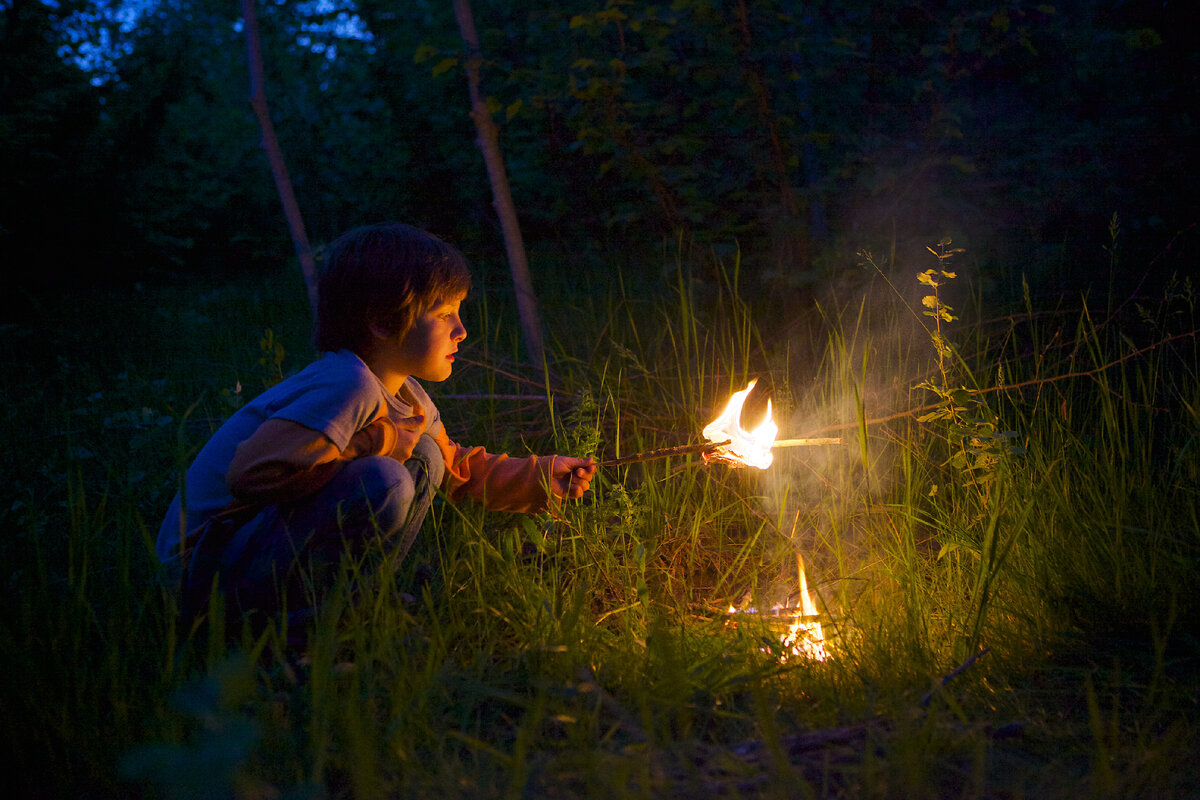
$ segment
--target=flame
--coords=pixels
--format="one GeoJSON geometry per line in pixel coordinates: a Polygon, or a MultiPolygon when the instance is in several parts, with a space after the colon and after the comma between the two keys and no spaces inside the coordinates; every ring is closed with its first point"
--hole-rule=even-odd
{"type": "MultiPolygon", "coordinates": [[[[802,558],[797,552],[800,607],[792,610],[792,621],[785,632],[778,638],[784,649],[779,660],[784,662],[793,657],[801,657],[818,661],[827,661],[829,656],[822,624],[819,620],[819,612],[808,590],[806,575],[802,558]]],[[[755,607],[738,608],[730,603],[728,610],[729,614],[750,613],[759,613],[755,607]]],[[[784,616],[789,609],[781,605],[773,605],[768,613],[772,616],[784,616]]]]}
{"type": "Polygon", "coordinates": [[[771,448],[778,434],[778,427],[772,419],[770,401],[768,400],[765,415],[757,427],[750,431],[745,430],[741,425],[740,419],[744,402],[756,384],[757,379],[751,381],[745,389],[734,393],[720,415],[702,430],[703,436],[711,442],[729,442],[705,457],[734,465],[752,466],[765,470],[774,462],[771,448]]]}
{"type": "Polygon", "coordinates": [[[824,661],[828,658],[822,624],[817,620],[819,613],[808,591],[806,576],[802,559],[797,552],[801,606],[786,634],[781,641],[791,654],[805,656],[814,660],[824,661]]]}

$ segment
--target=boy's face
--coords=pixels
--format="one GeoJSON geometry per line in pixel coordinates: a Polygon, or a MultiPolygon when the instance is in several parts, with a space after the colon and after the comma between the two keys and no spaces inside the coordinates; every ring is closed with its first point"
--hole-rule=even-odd
{"type": "Polygon", "coordinates": [[[465,297],[459,296],[448,300],[438,300],[414,321],[413,326],[399,343],[395,355],[395,368],[398,373],[412,376],[422,380],[437,382],[443,381],[451,375],[454,359],[459,344],[467,335],[460,317],[460,306],[465,297]]]}

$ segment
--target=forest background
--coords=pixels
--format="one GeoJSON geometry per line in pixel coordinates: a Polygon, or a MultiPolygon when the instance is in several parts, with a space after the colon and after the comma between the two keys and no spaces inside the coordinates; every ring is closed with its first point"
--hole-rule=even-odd
{"type": "MultiPolygon", "coordinates": [[[[1152,253],[1195,219],[1197,51],[1175,2],[808,3],[687,0],[658,4],[477,2],[486,99],[501,130],[501,144],[537,279],[544,285],[584,270],[602,275],[678,244],[724,254],[740,247],[755,293],[810,292],[855,269],[859,248],[917,248],[950,234],[991,282],[1013,288],[1026,273],[1039,293],[1084,287],[1093,275],[1083,266],[1116,212],[1132,245],[1152,253]]],[[[238,4],[169,0],[153,3],[5,0],[0,25],[0,249],[18,286],[34,290],[275,269],[294,257],[253,114],[238,4]]],[[[259,9],[271,113],[310,238],[318,246],[350,226],[398,218],[433,231],[464,248],[482,272],[502,268],[502,246],[467,101],[461,43],[450,2],[263,2],[259,9]]]]}

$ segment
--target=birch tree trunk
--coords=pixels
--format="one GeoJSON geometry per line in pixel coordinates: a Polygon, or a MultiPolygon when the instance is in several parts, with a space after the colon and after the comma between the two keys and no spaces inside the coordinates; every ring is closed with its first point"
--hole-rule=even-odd
{"type": "Polygon", "coordinates": [[[467,51],[466,68],[471,106],[471,116],[478,134],[477,142],[483,155],[493,195],[493,202],[500,220],[516,296],[519,314],[526,346],[533,366],[545,368],[546,364],[537,301],[532,286],[525,249],[498,140],[498,130],[487,108],[480,89],[481,49],[468,0],[452,0],[461,36],[467,51]]]}
{"type": "Polygon", "coordinates": [[[250,76],[250,103],[257,117],[262,135],[262,146],[266,152],[294,246],[301,266],[311,310],[315,318],[317,307],[317,280],[315,263],[304,226],[302,217],[269,113],[264,87],[264,70],[255,12],[255,0],[242,0],[242,8],[250,76]]]}

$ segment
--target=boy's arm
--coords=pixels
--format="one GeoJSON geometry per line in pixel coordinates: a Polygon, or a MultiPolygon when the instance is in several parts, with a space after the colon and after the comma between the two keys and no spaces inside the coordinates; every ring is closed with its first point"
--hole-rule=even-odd
{"type": "Polygon", "coordinates": [[[289,420],[276,418],[265,420],[251,436],[239,445],[226,475],[226,480],[232,494],[239,502],[259,504],[283,503],[311,494],[326,484],[348,461],[365,456],[391,454],[397,445],[397,426],[383,416],[356,433],[351,439],[345,450],[341,450],[323,433],[289,420]]]}
{"type": "Polygon", "coordinates": [[[564,497],[579,498],[589,487],[596,468],[592,460],[558,456],[531,456],[523,458],[513,458],[504,454],[489,454],[481,447],[468,448],[452,443],[442,429],[434,437],[447,463],[447,473],[443,487],[453,502],[469,496],[490,510],[531,513],[540,512],[550,506],[550,495],[557,499],[564,497]]]}

